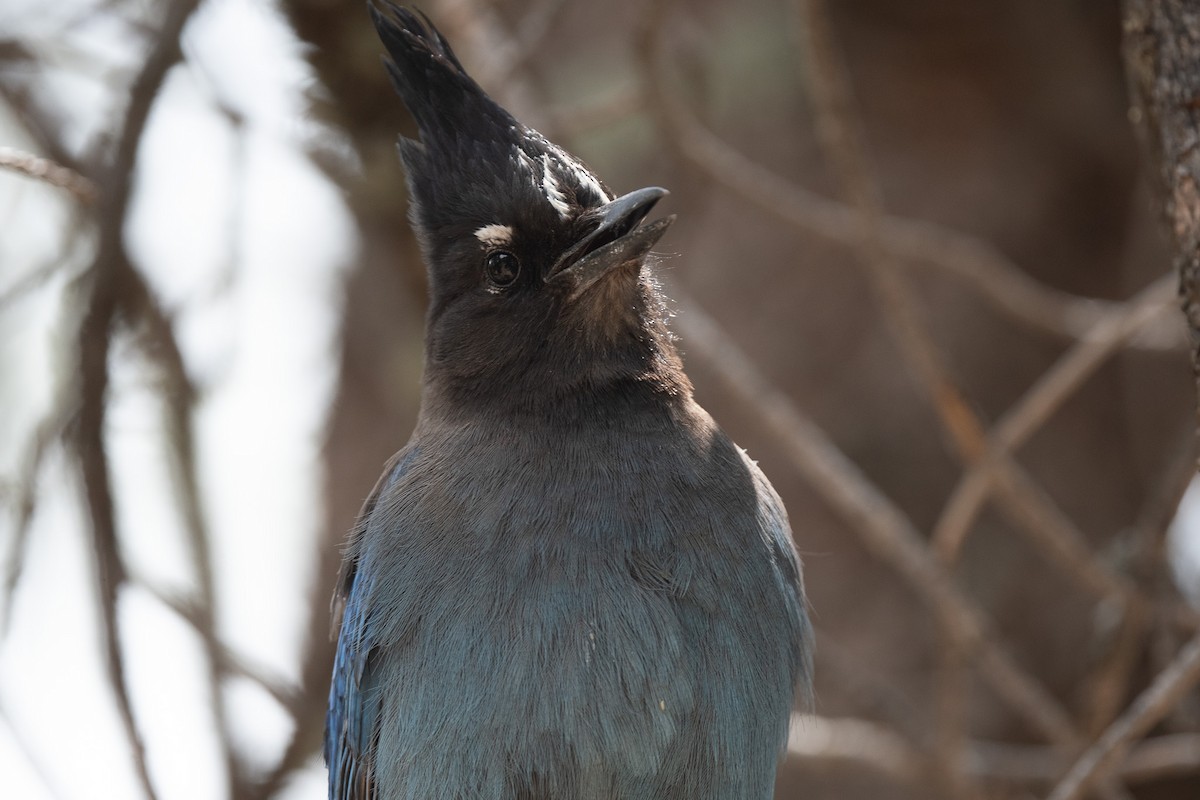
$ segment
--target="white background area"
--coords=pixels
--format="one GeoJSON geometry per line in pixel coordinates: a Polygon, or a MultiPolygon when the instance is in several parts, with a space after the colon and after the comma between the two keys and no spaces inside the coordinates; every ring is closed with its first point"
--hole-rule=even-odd
{"type": "MultiPolygon", "coordinates": [[[[337,190],[309,161],[303,150],[318,131],[306,118],[304,92],[313,86],[298,43],[274,8],[255,0],[210,0],[184,33],[185,62],[171,71],[154,108],[139,155],[128,240],[136,265],[146,273],[175,322],[184,358],[201,397],[195,419],[203,495],[214,540],[218,630],[229,647],[260,669],[295,684],[320,506],[319,446],[333,387],[343,271],[354,261],[354,228],[337,190]]],[[[56,443],[42,467],[25,568],[0,648],[0,795],[12,798],[136,798],[142,795],[103,666],[95,585],[77,475],[56,443]]],[[[63,250],[71,199],[60,190],[0,171],[0,294],[30,271],[58,262],[53,278],[0,311],[0,479],[7,488],[21,474],[32,432],[53,406],[56,388],[72,371],[63,320],[75,307],[71,280],[90,255],[90,243],[63,250]]],[[[223,797],[226,781],[213,731],[212,706],[198,636],[150,592],[136,588],[123,591],[119,606],[133,707],[146,740],[149,771],[163,800],[223,797]]],[[[185,595],[196,587],[167,465],[155,371],[120,339],[113,349],[108,434],[124,553],[133,575],[157,588],[185,595]]],[[[0,28],[33,37],[46,61],[61,66],[52,83],[84,142],[96,134],[87,123],[117,117],[127,99],[124,91],[144,45],[102,14],[76,26],[68,42],[52,38],[76,8],[13,1],[0,10],[0,28]]],[[[264,690],[245,679],[232,681],[223,698],[238,747],[263,767],[277,758],[291,734],[289,717],[264,690]]],[[[324,768],[319,759],[289,788],[288,797],[324,797],[324,768]]],[[[0,144],[34,151],[10,119],[0,116],[0,144]]],[[[0,529],[0,557],[10,558],[15,513],[6,503],[0,529]]]]}

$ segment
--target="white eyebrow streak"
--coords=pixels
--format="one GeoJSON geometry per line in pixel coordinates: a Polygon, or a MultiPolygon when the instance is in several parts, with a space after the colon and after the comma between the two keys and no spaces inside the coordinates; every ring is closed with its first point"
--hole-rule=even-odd
{"type": "Polygon", "coordinates": [[[548,201],[558,212],[561,217],[565,219],[570,216],[570,207],[565,196],[560,189],[551,169],[551,161],[548,155],[542,155],[543,167],[542,188],[548,201]]]}
{"type": "Polygon", "coordinates": [[[474,236],[482,243],[486,245],[495,247],[511,244],[513,236],[513,229],[511,226],[499,224],[489,224],[478,229],[474,232],[474,236]]]}

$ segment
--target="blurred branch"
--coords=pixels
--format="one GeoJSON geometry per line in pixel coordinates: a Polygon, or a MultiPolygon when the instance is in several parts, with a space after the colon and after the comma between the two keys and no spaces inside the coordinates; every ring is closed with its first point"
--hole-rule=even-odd
{"type": "MultiPolygon", "coordinates": [[[[982,615],[929,555],[921,536],[902,511],[895,507],[836,446],[779,391],[770,385],[717,325],[676,289],[676,298],[688,311],[676,320],[685,343],[712,366],[729,392],[750,407],[778,436],[793,464],[836,509],[845,516],[871,549],[891,564],[965,648],[965,652],[975,658],[982,675],[1005,700],[1049,739],[1069,749],[1079,746],[1078,736],[1064,708],[1031,676],[1019,668],[995,641],[982,615]]],[[[644,79],[654,107],[663,108],[672,102],[662,82],[661,19],[669,4],[662,0],[652,4],[642,20],[639,51],[644,79]]],[[[673,125],[667,129],[668,138],[686,135],[673,125]]]]}
{"type": "MultiPolygon", "coordinates": [[[[1069,763],[1060,752],[1044,747],[976,741],[971,746],[969,771],[990,780],[1021,784],[1050,784],[1060,779],[1069,767],[1069,763]]],[[[1119,778],[1130,783],[1142,783],[1178,776],[1200,773],[1200,734],[1174,734],[1147,739],[1137,744],[1116,767],[1119,778]]]]}
{"type": "Polygon", "coordinates": [[[97,189],[95,184],[74,170],[56,163],[50,159],[39,157],[11,147],[0,147],[0,167],[67,190],[84,204],[92,204],[96,199],[97,189]]]}
{"type": "Polygon", "coordinates": [[[216,598],[209,529],[200,495],[196,449],[193,432],[193,411],[195,394],[170,320],[140,273],[130,265],[125,275],[124,289],[120,297],[121,310],[129,323],[139,323],[139,341],[146,356],[159,366],[163,380],[159,390],[165,410],[165,435],[174,482],[189,547],[190,562],[197,575],[198,597],[189,617],[202,641],[212,712],[225,763],[236,791],[240,791],[242,769],[235,754],[222,695],[224,647],[217,637],[215,618],[216,598]]]}
{"type": "Polygon", "coordinates": [[[616,91],[599,100],[584,104],[555,109],[551,116],[551,124],[561,137],[568,140],[586,133],[629,117],[643,110],[643,97],[641,93],[632,88],[627,87],[616,91]]]}
{"type": "Polygon", "coordinates": [[[24,567],[31,526],[36,508],[38,483],[45,457],[50,445],[58,440],[74,407],[78,389],[60,385],[55,392],[55,405],[39,423],[29,441],[16,483],[15,497],[13,504],[15,516],[9,550],[5,565],[3,592],[3,615],[0,619],[0,640],[8,635],[16,593],[24,567]]]}
{"type": "Polygon", "coordinates": [[[916,741],[926,738],[921,728],[922,709],[917,705],[917,700],[899,689],[890,676],[879,674],[872,662],[859,658],[841,643],[838,637],[816,624],[815,648],[816,672],[824,680],[843,687],[847,695],[856,698],[856,710],[861,713],[886,720],[902,734],[916,741]]]}
{"type": "MultiPolygon", "coordinates": [[[[787,742],[787,757],[808,760],[826,768],[869,769],[897,783],[917,789],[934,768],[927,753],[912,745],[905,736],[882,724],[856,718],[793,715],[787,742]]],[[[982,781],[1023,785],[1055,782],[1068,767],[1068,760],[1053,747],[1005,744],[993,741],[974,740],[967,743],[962,770],[982,781]]],[[[1114,767],[1116,776],[1130,783],[1147,783],[1165,778],[1200,774],[1200,734],[1172,734],[1138,742],[1114,767]]]]}
{"type": "Polygon", "coordinates": [[[942,568],[931,558],[918,531],[908,519],[825,434],[760,373],[734,343],[692,300],[675,287],[672,292],[683,310],[674,321],[688,352],[702,359],[715,371],[727,393],[749,407],[778,438],[785,454],[827,502],[847,520],[872,552],[893,566],[909,586],[946,625],[951,627],[969,655],[976,657],[981,674],[1006,701],[1050,740],[1070,745],[1077,739],[1070,719],[1059,703],[1032,677],[1018,667],[996,641],[981,612],[957,588],[942,568]]]}
{"type": "Polygon", "coordinates": [[[1173,663],[1157,675],[1151,684],[1079,759],[1048,796],[1048,800],[1079,800],[1091,786],[1108,775],[1114,764],[1120,761],[1134,740],[1143,736],[1181,700],[1200,680],[1200,635],[1196,635],[1184,648],[1173,663]]]}
{"type": "MultiPolygon", "coordinates": [[[[1127,303],[1114,306],[1059,359],[996,424],[989,434],[984,454],[964,476],[952,494],[934,531],[933,540],[938,551],[947,556],[958,551],[1000,468],[1001,462],[1014,452],[1107,360],[1143,328],[1163,316],[1169,306],[1172,294],[1170,278],[1158,280],[1127,303]]],[[[1107,585],[1108,577],[1098,581],[1107,585]]]]}
{"type": "Polygon", "coordinates": [[[126,577],[125,566],[120,553],[107,451],[104,442],[110,328],[115,314],[115,289],[104,281],[106,267],[111,272],[113,266],[98,259],[93,269],[91,293],[78,333],[80,407],[73,422],[72,438],[82,475],[98,584],[105,662],[108,678],[132,753],[138,777],[148,799],[157,797],[146,767],[144,744],[130,705],[116,606],[119,590],[126,577]]]}
{"type": "Polygon", "coordinates": [[[504,55],[495,66],[496,74],[493,78],[495,85],[502,85],[508,82],[514,74],[524,69],[537,52],[539,46],[553,30],[567,5],[567,0],[538,0],[525,15],[512,39],[511,45],[501,51],[504,55]]]}
{"type": "MultiPolygon", "coordinates": [[[[240,676],[261,687],[287,711],[294,716],[301,696],[300,689],[279,676],[272,675],[266,670],[250,663],[224,643],[217,641],[215,650],[222,672],[240,676]]],[[[212,631],[211,609],[204,608],[202,601],[192,600],[164,588],[143,577],[138,577],[135,582],[157,600],[175,613],[203,637],[207,637],[212,631]]]]}
{"type": "Polygon", "coordinates": [[[1181,432],[1165,473],[1166,479],[1151,488],[1136,519],[1125,537],[1132,550],[1127,557],[1127,570],[1146,590],[1154,604],[1149,614],[1129,614],[1118,632],[1108,655],[1089,679],[1090,714],[1089,726],[1096,733],[1113,721],[1126,697],[1131,677],[1148,648],[1154,653],[1166,651],[1166,639],[1173,639],[1179,616],[1188,611],[1189,618],[1196,612],[1185,602],[1180,602],[1179,591],[1167,562],[1166,534],[1183,496],[1195,473],[1195,438],[1181,432]]]}
{"type": "MultiPolygon", "coordinates": [[[[449,40],[457,43],[456,52],[464,61],[467,70],[480,85],[488,88],[493,96],[518,119],[539,130],[549,130],[544,123],[545,116],[531,83],[518,73],[517,66],[523,63],[529,54],[522,52],[520,43],[509,32],[497,10],[484,0],[435,0],[431,11],[438,20],[439,27],[449,40]]],[[[554,12],[551,8],[547,28],[552,23],[554,12]]]]}
{"type": "Polygon", "coordinates": [[[16,81],[0,80],[0,94],[25,131],[35,142],[39,150],[45,153],[50,161],[71,170],[82,174],[82,169],[78,161],[59,138],[65,126],[64,121],[48,108],[41,95],[16,81]]]}
{"type": "MultiPolygon", "coordinates": [[[[884,213],[882,192],[866,151],[865,137],[855,104],[849,78],[836,42],[826,7],[818,0],[794,0],[795,30],[814,113],[818,139],[850,205],[860,214],[863,230],[855,248],[870,277],[883,318],[895,336],[905,362],[932,401],[935,412],[965,461],[976,459],[983,448],[983,426],[948,373],[940,353],[921,316],[914,296],[894,257],[881,240],[880,223],[884,213]]],[[[944,615],[939,615],[941,640],[938,671],[938,722],[936,774],[952,796],[977,798],[981,791],[960,768],[966,741],[965,717],[966,655],[953,626],[946,625],[944,615]]]]}
{"type": "MultiPolygon", "coordinates": [[[[1053,328],[1079,338],[1121,306],[1071,298],[1044,290],[1025,292],[1036,285],[1011,265],[998,263],[975,241],[925,226],[924,232],[936,235],[914,237],[915,227],[883,216],[877,195],[854,147],[844,145],[847,132],[846,116],[827,112],[844,101],[836,95],[824,98],[826,112],[820,120],[835,148],[857,209],[851,213],[792,186],[733,151],[701,127],[664,86],[662,68],[656,53],[660,24],[655,20],[646,22],[646,80],[652,108],[659,109],[669,141],[695,166],[739,195],[791,223],[849,244],[865,242],[885,299],[884,308],[891,307],[893,327],[904,332],[904,346],[926,385],[933,387],[935,405],[964,458],[970,463],[982,455],[980,443],[982,425],[944,374],[933,347],[915,315],[914,306],[894,277],[884,274],[890,256],[910,259],[919,252],[945,259],[950,252],[959,257],[942,266],[968,266],[973,285],[983,288],[984,295],[1046,329],[1053,328]],[[1056,305],[1054,312],[1034,321],[1025,316],[1025,309],[1045,308],[1056,305]],[[1024,292],[1027,296],[1015,305],[1012,300],[1024,292]]],[[[1082,536],[1041,490],[1006,458],[1000,496],[1007,511],[1055,554],[1076,553],[1082,536]]],[[[1023,674],[999,650],[985,648],[978,665],[995,688],[1054,741],[1070,750],[1082,743],[1065,713],[1023,674]]],[[[965,631],[982,636],[982,620],[948,613],[942,602],[931,602],[940,620],[950,620],[947,632],[965,631]]],[[[926,580],[914,578],[918,571],[936,572],[938,568],[912,565],[900,569],[918,591],[930,586],[926,580]]],[[[1086,575],[1108,577],[1085,550],[1084,557],[1067,565],[1087,564],[1086,575]]],[[[912,531],[912,550],[903,559],[925,558],[919,535],[912,531]]],[[[1111,594],[1120,581],[1104,580],[1105,597],[1111,594]]],[[[832,480],[821,492],[832,500],[832,480]]],[[[829,90],[828,70],[819,87],[829,90]]],[[[961,742],[961,732],[944,740],[961,742]]],[[[943,706],[949,710],[956,704],[947,698],[943,706]]]]}
{"type": "MultiPolygon", "coordinates": [[[[987,242],[935,223],[882,214],[877,232],[884,247],[907,266],[935,267],[957,277],[999,311],[1031,328],[1067,338],[1080,339],[1115,306],[1110,302],[1074,296],[1039,283],[987,242]]],[[[670,144],[687,161],[718,184],[763,211],[806,232],[848,246],[856,246],[864,235],[864,221],[858,210],[820,196],[790,182],[738,152],[704,127],[674,92],[666,90],[666,78],[660,62],[648,65],[646,88],[652,100],[646,106],[654,110],[670,144]]],[[[1176,349],[1180,343],[1176,329],[1165,327],[1143,332],[1132,344],[1147,349],[1176,349]]]]}
{"type": "Polygon", "coordinates": [[[1122,615],[1114,631],[1105,631],[1099,642],[1100,653],[1095,666],[1083,683],[1087,706],[1084,728],[1089,737],[1094,739],[1118,714],[1128,695],[1136,666],[1144,648],[1152,618],[1148,610],[1132,608],[1122,615]]]}
{"type": "Polygon", "coordinates": [[[835,767],[841,762],[854,769],[867,767],[899,783],[909,785],[918,784],[930,768],[930,759],[914,747],[901,735],[882,725],[858,719],[794,715],[791,722],[786,756],[821,762],[825,765],[835,767]]]}
{"type": "Polygon", "coordinates": [[[43,285],[64,265],[64,261],[59,258],[36,269],[31,270],[0,292],[0,313],[13,302],[43,285]]]}
{"type": "Polygon", "coordinates": [[[179,39],[183,28],[197,4],[197,0],[177,0],[167,6],[163,22],[130,89],[130,96],[111,157],[96,156],[92,180],[103,188],[97,208],[98,241],[96,254],[83,288],[83,313],[77,340],[80,407],[73,423],[72,435],[82,475],[97,572],[104,647],[108,678],[134,759],[136,771],[147,798],[157,797],[147,769],[144,744],[130,703],[116,605],[120,587],[129,577],[121,555],[112,491],[109,459],[104,440],[111,340],[120,310],[120,296],[136,277],[125,250],[123,236],[136,155],[149,114],[169,69],[181,58],[179,39]]]}
{"type": "MultiPolygon", "coordinates": [[[[920,788],[920,782],[931,770],[929,756],[909,743],[908,739],[886,726],[862,719],[796,715],[792,718],[787,751],[787,757],[817,762],[820,766],[836,768],[840,765],[852,770],[868,768],[898,783],[920,788]]],[[[1061,752],[1045,746],[1017,745],[976,740],[969,743],[962,767],[963,771],[991,783],[1024,785],[1053,783],[1069,766],[1061,752]]],[[[1130,783],[1143,783],[1200,773],[1200,734],[1174,734],[1147,739],[1134,746],[1119,764],[1114,764],[1117,776],[1130,783]]]]}
{"type": "MultiPolygon", "coordinates": [[[[11,498],[6,496],[2,500],[12,506],[14,515],[11,539],[4,565],[3,583],[0,587],[0,596],[3,607],[0,618],[0,640],[8,634],[17,589],[24,569],[30,534],[38,500],[38,485],[46,455],[51,445],[61,438],[78,404],[78,382],[74,375],[55,374],[51,390],[51,406],[35,427],[25,446],[25,454],[20,460],[11,498]]],[[[83,238],[73,223],[67,235],[66,253],[60,254],[40,268],[33,269],[0,294],[0,313],[11,303],[37,289],[72,262],[73,250],[83,238]]],[[[75,215],[76,209],[72,207],[71,216],[75,215]]]]}
{"type": "MultiPolygon", "coordinates": [[[[947,502],[933,533],[933,545],[944,558],[951,558],[958,552],[992,485],[1012,500],[1009,507],[1028,521],[1017,529],[1026,531],[1034,544],[1072,577],[1098,596],[1119,599],[1134,614],[1145,615],[1154,604],[1131,580],[1107,567],[1094,555],[1082,534],[1015,465],[1011,455],[1110,357],[1148,325],[1168,314],[1173,280],[1168,276],[1152,284],[1123,306],[1117,306],[1096,327],[1057,361],[996,424],[989,434],[985,454],[967,470],[947,502]]],[[[1176,620],[1194,629],[1200,624],[1200,614],[1182,605],[1176,605],[1176,620]]]]}

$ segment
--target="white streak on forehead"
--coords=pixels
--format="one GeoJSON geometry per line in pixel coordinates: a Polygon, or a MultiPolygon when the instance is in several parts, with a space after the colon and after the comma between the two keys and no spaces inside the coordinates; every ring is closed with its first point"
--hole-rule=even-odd
{"type": "Polygon", "coordinates": [[[602,186],[594,175],[589,171],[577,163],[572,164],[581,184],[590,188],[605,202],[611,201],[613,198],[602,186]]]}
{"type": "Polygon", "coordinates": [[[480,228],[474,232],[474,236],[482,243],[486,245],[496,247],[511,244],[513,235],[513,229],[511,226],[498,224],[490,224],[480,228]]]}
{"type": "Polygon", "coordinates": [[[572,173],[578,183],[594,192],[596,196],[607,202],[613,199],[603,188],[596,177],[576,159],[568,153],[555,145],[551,144],[553,150],[561,164],[572,173]]]}
{"type": "Polygon", "coordinates": [[[561,217],[565,219],[570,216],[570,207],[566,197],[561,190],[551,168],[551,162],[548,155],[542,155],[543,171],[541,186],[549,203],[554,207],[561,217]]]}
{"type": "Polygon", "coordinates": [[[519,147],[514,147],[514,151],[512,158],[515,167],[516,167],[527,175],[535,189],[540,189],[540,178],[538,166],[534,159],[529,156],[526,152],[519,147]]]}

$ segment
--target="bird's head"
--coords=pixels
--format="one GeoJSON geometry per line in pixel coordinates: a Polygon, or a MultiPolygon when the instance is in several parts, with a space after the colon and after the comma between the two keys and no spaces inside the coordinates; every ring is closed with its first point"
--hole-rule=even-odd
{"type": "Polygon", "coordinates": [[[680,391],[687,385],[665,324],[662,299],[643,267],[650,250],[675,218],[642,223],[665,189],[645,188],[617,197],[580,161],[516,119],[488,96],[464,70],[445,39],[425,17],[383,0],[382,8],[371,4],[372,17],[389,54],[385,63],[395,87],[417,123],[421,141],[401,138],[399,148],[408,176],[413,223],[421,242],[430,278],[426,386],[464,398],[495,395],[499,385],[513,402],[530,403],[624,381],[659,383],[668,391],[680,391]]]}

